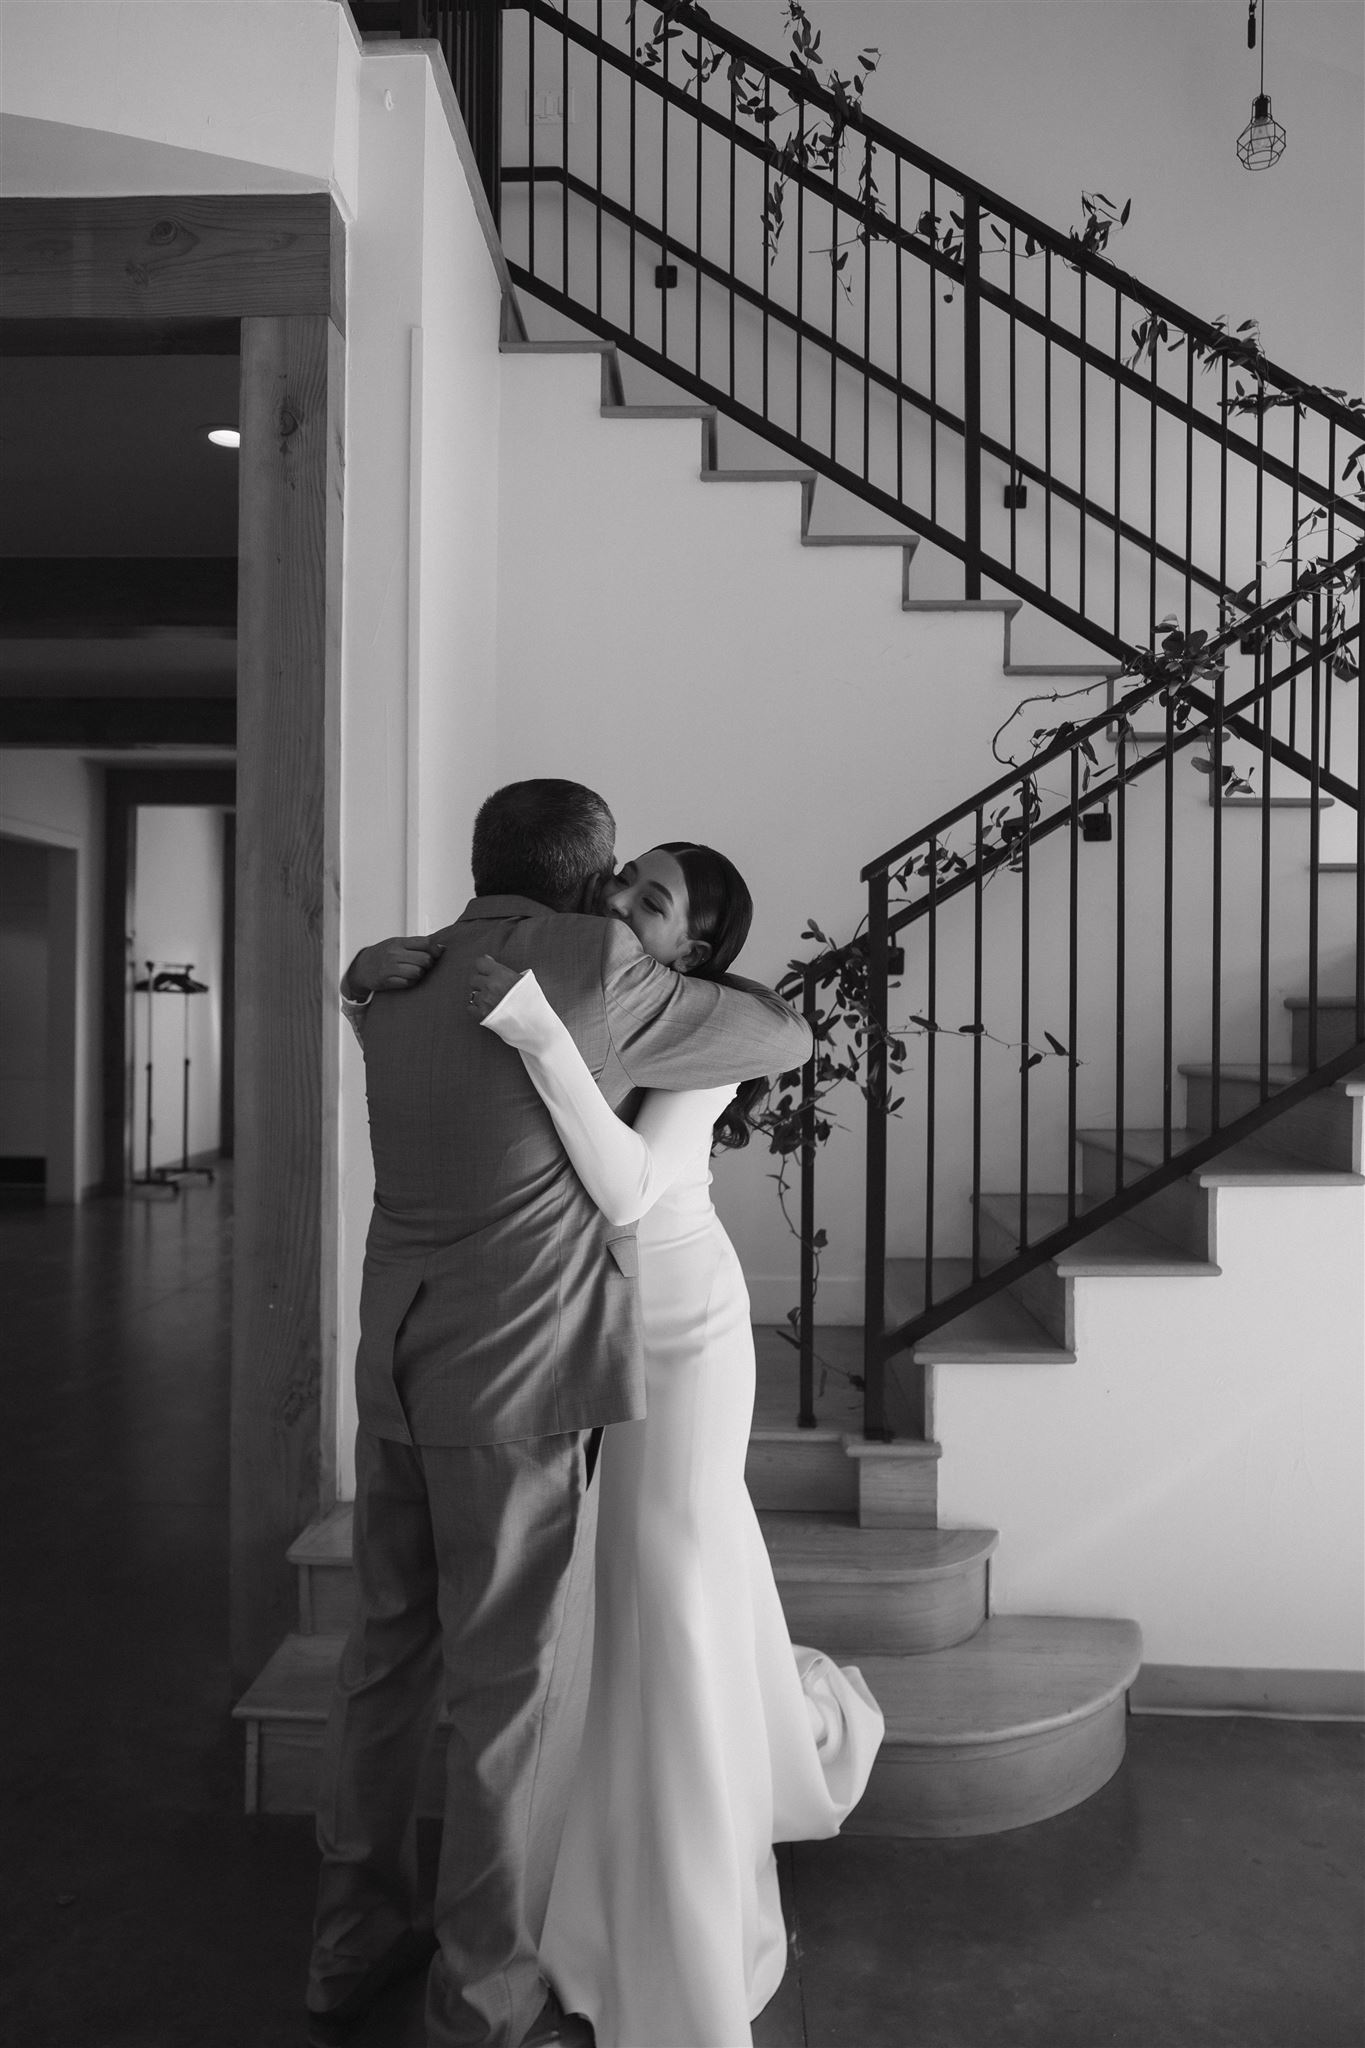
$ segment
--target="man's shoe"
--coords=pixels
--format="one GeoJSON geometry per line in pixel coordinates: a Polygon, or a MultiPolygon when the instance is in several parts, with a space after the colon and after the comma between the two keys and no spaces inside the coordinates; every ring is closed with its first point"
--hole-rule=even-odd
{"type": "Polygon", "coordinates": [[[412,1929],[401,1936],[383,1956],[352,1980],[349,1991],[323,2011],[308,2009],[308,2048],[336,2048],[347,2040],[386,1988],[428,1966],[439,1945],[431,1929],[412,1929]]]}
{"type": "Polygon", "coordinates": [[[583,2015],[570,2015],[565,2013],[556,1995],[551,1991],[540,2014],[522,2043],[520,2048],[595,2048],[595,2033],[590,2023],[583,2015]]]}

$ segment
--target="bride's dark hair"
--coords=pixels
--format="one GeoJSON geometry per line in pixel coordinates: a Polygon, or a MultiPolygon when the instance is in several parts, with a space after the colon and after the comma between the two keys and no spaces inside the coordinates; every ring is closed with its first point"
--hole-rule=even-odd
{"type": "MultiPolygon", "coordinates": [[[[752,921],[753,905],[749,889],[732,861],[712,847],[689,842],[663,842],[659,849],[672,855],[682,871],[688,894],[688,931],[691,938],[707,943],[711,950],[707,960],[690,972],[689,979],[722,980],[746,941],[752,921]]],[[[760,1077],[744,1082],[714,1126],[714,1144],[725,1149],[738,1149],[748,1144],[751,1130],[750,1113],[766,1092],[767,1079],[760,1077]]]]}

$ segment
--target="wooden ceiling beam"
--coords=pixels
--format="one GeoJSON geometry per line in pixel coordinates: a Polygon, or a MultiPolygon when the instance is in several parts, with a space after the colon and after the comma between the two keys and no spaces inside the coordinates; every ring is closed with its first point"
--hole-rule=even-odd
{"type": "Polygon", "coordinates": [[[237,624],[237,561],[235,557],[12,557],[0,562],[0,640],[141,638],[170,631],[185,637],[234,638],[237,624]]]}
{"type": "Polygon", "coordinates": [[[0,746],[47,747],[127,747],[153,745],[236,745],[236,699],[200,697],[0,697],[0,746]]]}

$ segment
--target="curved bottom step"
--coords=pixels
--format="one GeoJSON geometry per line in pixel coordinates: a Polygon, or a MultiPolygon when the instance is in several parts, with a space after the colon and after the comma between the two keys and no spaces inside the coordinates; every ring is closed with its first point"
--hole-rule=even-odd
{"type": "Polygon", "coordinates": [[[845,1825],[848,1833],[903,1837],[946,1837],[999,1832],[1043,1820],[1082,1802],[1109,1780],[1123,1759],[1126,1736],[1126,1694],[1141,1663],[1141,1634],[1134,1622],[1052,1617],[994,1617],[966,1642],[929,1658],[862,1658],[862,1673],[886,1714],[887,1734],[864,1799],[845,1825]]]}

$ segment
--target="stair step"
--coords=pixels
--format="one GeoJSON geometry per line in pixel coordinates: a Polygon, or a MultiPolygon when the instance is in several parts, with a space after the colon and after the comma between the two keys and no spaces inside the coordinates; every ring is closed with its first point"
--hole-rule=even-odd
{"type": "MultiPolygon", "coordinates": [[[[1220,807],[1225,811],[1231,809],[1264,810],[1267,799],[1258,795],[1223,796],[1220,807]]],[[[1314,800],[1310,797],[1294,797],[1272,796],[1269,800],[1270,809],[1292,809],[1307,810],[1313,808],[1314,800]]],[[[1336,800],[1329,796],[1320,796],[1317,800],[1318,809],[1332,808],[1336,800]]],[[[1217,807],[1212,789],[1207,800],[1210,808],[1217,807]]]]}
{"type": "MultiPolygon", "coordinates": [[[[1251,1138],[1235,1143],[1209,1161],[1189,1168],[1189,1179],[1204,1187],[1253,1185],[1286,1186],[1333,1185],[1360,1181],[1363,1177],[1342,1169],[1325,1167],[1251,1138]]],[[[1150,1169],[1163,1161],[1163,1133],[1159,1130],[1124,1130],[1123,1158],[1150,1169]]],[[[1118,1148],[1114,1131],[1086,1131],[1076,1133],[1080,1144],[1113,1155],[1118,1148]]],[[[1178,1129],[1171,1132],[1173,1158],[1201,1141],[1207,1134],[1191,1129],[1178,1129]]]]}
{"type": "MultiPolygon", "coordinates": [[[[911,1354],[918,1364],[1014,1362],[1029,1363],[1074,1362],[1074,1352],[1056,1339],[1013,1295],[1003,1291],[969,1308],[916,1343],[911,1354]]],[[[922,1310],[924,1298],[924,1261],[895,1258],[887,1261],[887,1291],[889,1326],[894,1328],[922,1310]]],[[[969,1260],[935,1260],[935,1294],[939,1300],[970,1281],[969,1260]]]]}
{"type": "Polygon", "coordinates": [[[853,1518],[766,1513],[759,1515],[791,1636],[837,1657],[924,1655],[960,1643],[980,1627],[986,1616],[988,1561],[998,1541],[995,1531],[861,1528],[853,1518]]]}
{"type": "MultiPolygon", "coordinates": [[[[1050,1262],[1061,1278],[1145,1276],[1184,1277],[1217,1277],[1221,1268],[1163,1237],[1131,1215],[1111,1220],[1060,1253],[1050,1262]]],[[[1069,1200],[1065,1194],[1030,1194],[1028,1204],[1028,1230],[1033,1241],[1067,1226],[1069,1200]]],[[[1018,1242],[1020,1202],[1015,1194],[983,1194],[981,1202],[1018,1242]]],[[[1076,1208],[1081,1218],[1095,1203],[1081,1197],[1076,1208]]]]}
{"type": "Polygon", "coordinates": [[[859,1661],[863,1675],[886,1715],[887,1735],[863,1800],[844,1825],[845,1834],[945,1838],[997,1832],[1043,1820],[1078,1804],[1099,1789],[1115,1772],[1124,1754],[1126,1694],[1141,1664],[1141,1631],[1129,1621],[996,1616],[964,1643],[926,1659],[868,1657],[859,1661]]]}
{"type": "Polygon", "coordinates": [[[797,483],[803,486],[813,486],[817,480],[817,471],[794,466],[767,468],[721,468],[702,470],[701,481],[708,483],[797,483]]]}
{"type": "Polygon", "coordinates": [[[626,402],[618,349],[614,342],[585,337],[544,340],[501,339],[499,343],[499,352],[504,355],[597,355],[601,356],[602,404],[606,407],[624,407],[626,402]]]}
{"type": "Polygon", "coordinates": [[[1003,674],[1010,678],[1074,678],[1094,677],[1098,679],[1115,679],[1126,672],[1120,664],[1059,662],[1055,663],[1009,663],[1004,665],[1003,674]]]}
{"type": "MultiPolygon", "coordinates": [[[[887,1736],[863,1801],[845,1825],[845,1832],[893,1837],[970,1835],[1022,1826],[1068,1809],[1099,1789],[1123,1759],[1125,1694],[1141,1662],[1140,1632],[1132,1622],[994,1616],[964,1641],[930,1655],[883,1655],[855,1649],[838,1655],[855,1658],[887,1719],[887,1736]]],[[[306,1813],[315,1807],[322,1738],[343,1639],[336,1635],[289,1636],[233,1711],[247,1730],[247,1805],[250,1812],[306,1813]]],[[[442,1750],[438,1735],[424,1769],[420,1811],[439,1814],[442,1750]]]]}
{"type": "Polygon", "coordinates": [[[896,547],[912,556],[918,545],[918,537],[910,534],[805,533],[802,537],[802,544],[811,547],[896,547]]]}

